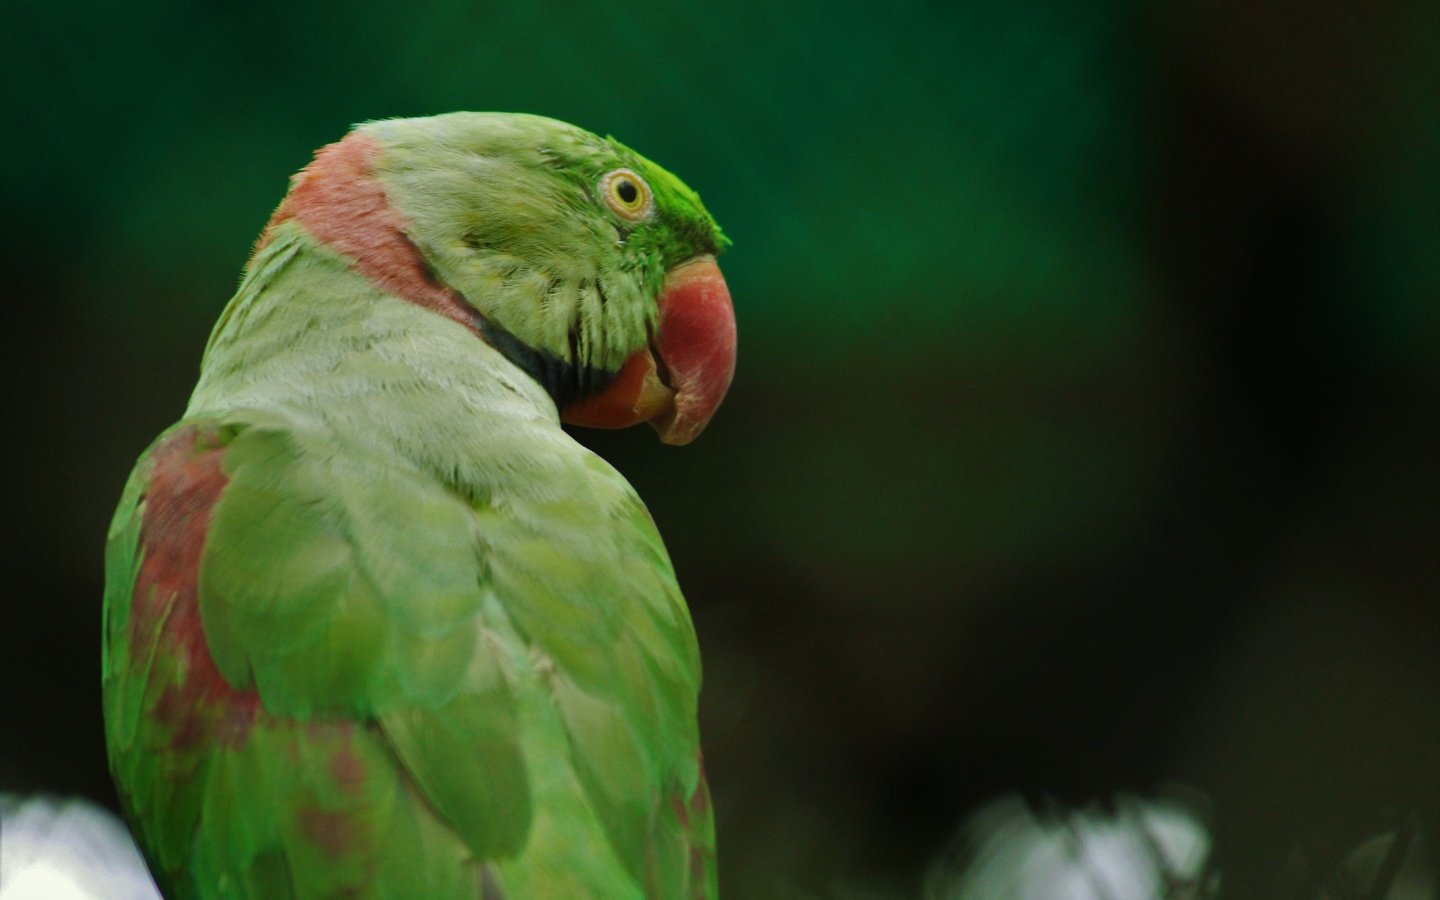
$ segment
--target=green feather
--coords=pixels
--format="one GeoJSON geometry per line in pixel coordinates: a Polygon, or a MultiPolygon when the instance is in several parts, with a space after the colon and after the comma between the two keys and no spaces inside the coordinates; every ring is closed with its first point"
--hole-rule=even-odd
{"type": "MultiPolygon", "coordinates": [[[[695,712],[701,674],[695,635],[662,541],[641,501],[619,473],[563,433],[552,396],[510,358],[459,323],[387,292],[294,220],[273,226],[212,335],[186,416],[142,457],[121,499],[108,544],[103,695],[112,773],[158,880],[175,897],[630,897],[713,896],[713,838],[708,811],[676,812],[704,792],[695,712]],[[203,681],[204,667],[183,648],[185,598],[189,596],[219,680],[203,681]],[[193,572],[178,564],[188,546],[199,561],[193,572]]],[[[689,188],[630,150],[562,123],[526,116],[461,114],[362,126],[384,148],[375,170],[432,274],[537,353],[610,371],[647,340],[655,318],[655,293],[668,265],[718,249],[724,239],[689,188]],[[596,177],[623,165],[649,180],[661,214],[623,235],[593,193],[596,177]]]]}

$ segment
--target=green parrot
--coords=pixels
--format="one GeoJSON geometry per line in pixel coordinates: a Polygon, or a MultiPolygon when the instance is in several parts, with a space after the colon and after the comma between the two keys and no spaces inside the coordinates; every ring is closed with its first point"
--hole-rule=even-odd
{"type": "Polygon", "coordinates": [[[107,540],[102,697],[110,765],[125,811],[160,885],[169,897],[600,898],[716,896],[715,839],[696,720],[700,667],[696,636],[664,546],[646,507],[619,472],[565,434],[560,423],[617,428],[648,421],[668,444],[686,444],[704,428],[728,389],[735,362],[734,309],[714,257],[727,241],[696,195],[673,175],[617,142],[552,119],[520,114],[459,113],[366,123],[314,155],[270,220],[210,338],[186,413],[141,456],[123,494],[107,540]]]}

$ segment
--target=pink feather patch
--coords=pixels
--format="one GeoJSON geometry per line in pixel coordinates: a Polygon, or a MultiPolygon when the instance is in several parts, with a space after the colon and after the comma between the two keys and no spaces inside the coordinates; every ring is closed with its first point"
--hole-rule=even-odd
{"type": "Polygon", "coordinates": [[[474,309],[429,274],[422,255],[408,236],[409,220],[391,206],[373,164],[382,152],[381,144],[361,132],[352,132],[341,140],[318,150],[313,161],[293,178],[291,189],[271,218],[256,247],[256,253],[270,242],[275,227],[293,219],[320,243],[350,258],[354,269],[391,294],[451,318],[478,335],[474,309]]]}
{"type": "Polygon", "coordinates": [[[155,655],[169,659],[175,675],[147,713],[169,731],[171,749],[184,750],[208,740],[225,747],[242,744],[261,706],[254,690],[237,690],[222,677],[207,646],[198,605],[198,573],[213,506],[229,481],[220,466],[225,451],[214,428],[188,426],[170,435],[154,451],[139,539],[143,559],[134,584],[130,636],[132,648],[152,648],[155,655]]]}

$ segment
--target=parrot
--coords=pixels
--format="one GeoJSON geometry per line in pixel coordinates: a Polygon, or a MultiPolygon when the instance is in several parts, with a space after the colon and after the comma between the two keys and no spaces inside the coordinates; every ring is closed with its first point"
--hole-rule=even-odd
{"type": "Polygon", "coordinates": [[[551,118],[521,113],[459,112],[365,122],[313,154],[268,221],[208,339],[185,413],[141,454],[125,486],[106,539],[101,692],[107,754],[120,805],[167,898],[710,898],[718,895],[714,820],[699,741],[700,658],[695,627],[655,521],[627,479],[561,427],[652,426],[664,444],[685,445],[706,427],[732,382],[737,346],[733,301],[715,258],[730,243],[692,188],[618,141],[551,118]]]}

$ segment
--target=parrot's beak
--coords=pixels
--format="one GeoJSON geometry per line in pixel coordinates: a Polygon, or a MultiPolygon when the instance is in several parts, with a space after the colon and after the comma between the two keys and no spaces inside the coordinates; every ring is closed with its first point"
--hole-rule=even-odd
{"type": "Polygon", "coordinates": [[[569,424],[605,428],[621,428],[644,421],[652,424],[665,444],[684,445],[699,435],[719,406],[732,380],[736,356],[736,329],[733,308],[726,283],[713,257],[707,254],[682,264],[669,271],[658,300],[658,324],[652,345],[634,354],[604,391],[566,409],[562,417],[569,424]]]}

